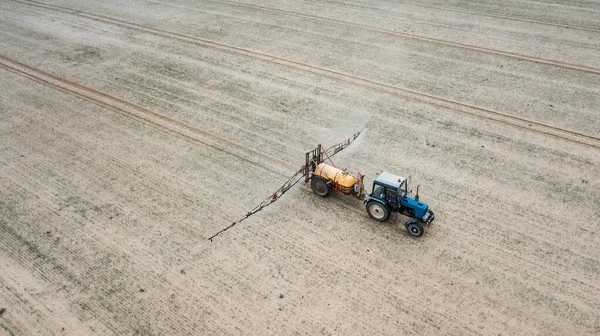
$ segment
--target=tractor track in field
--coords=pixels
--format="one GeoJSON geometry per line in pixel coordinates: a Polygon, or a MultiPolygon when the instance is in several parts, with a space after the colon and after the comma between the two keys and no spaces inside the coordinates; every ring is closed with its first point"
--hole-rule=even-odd
{"type": "MultiPolygon", "coordinates": [[[[142,112],[185,128],[233,145],[265,158],[289,168],[297,167],[290,163],[223,137],[217,135],[181,121],[126,100],[106,93],[99,90],[48,72],[38,68],[17,61],[0,53],[0,68],[43,85],[109,110],[164,132],[180,138],[188,142],[217,151],[230,156],[234,159],[240,160],[263,169],[283,179],[289,177],[280,172],[231,152],[208,143],[168,126],[163,125],[147,117],[141,116],[98,98],[100,96],[136,109],[142,112]],[[30,72],[39,73],[41,77],[30,72]],[[55,81],[63,84],[52,83],[55,81]],[[12,66],[6,63],[12,63],[12,66]]],[[[364,214],[360,210],[340,201],[336,201],[340,206],[358,214],[364,214]]],[[[307,187],[300,186],[307,191],[311,189],[307,187]]]]}
{"type": "Polygon", "coordinates": [[[397,3],[407,4],[420,7],[427,8],[437,9],[445,11],[449,11],[453,12],[469,14],[480,16],[489,17],[521,22],[532,23],[542,25],[552,26],[570,29],[575,29],[596,32],[600,32],[600,28],[567,24],[545,21],[522,18],[508,16],[502,15],[491,14],[475,11],[467,10],[449,6],[444,6],[425,4],[420,3],[416,2],[406,1],[391,1],[397,3]]]}
{"type": "MultiPolygon", "coordinates": [[[[356,28],[397,37],[422,41],[432,43],[494,55],[502,56],[528,62],[548,65],[571,70],[575,70],[593,74],[600,75],[600,68],[591,67],[583,65],[542,58],[519,53],[489,48],[456,42],[415,34],[398,32],[347,21],[280,9],[263,6],[226,1],[216,0],[209,0],[212,2],[220,3],[253,9],[296,17],[332,23],[356,28]]],[[[600,32],[600,29],[587,28],[586,30],[596,31],[600,32]]],[[[557,25],[563,27],[570,28],[570,26],[557,25]]],[[[153,1],[159,3],[165,3],[160,1],[153,1]]]]}
{"type": "Polygon", "coordinates": [[[196,138],[171,126],[180,127],[189,131],[209,137],[219,141],[224,142],[254,154],[273,161],[290,168],[295,166],[287,162],[229,139],[217,135],[197,127],[131,102],[96,89],[70,80],[29,65],[22,63],[0,54],[0,68],[49,87],[130,118],[162,131],[178,137],[191,143],[209,148],[271,172],[280,177],[286,177],[281,173],[241,156],[196,138]],[[115,102],[131,107],[146,115],[140,115],[126,110],[118,106],[115,102]],[[151,119],[151,117],[167,122],[167,125],[151,119]],[[113,102],[108,102],[102,99],[107,99],[113,102]]]}
{"type": "MultiPolygon", "coordinates": [[[[95,14],[57,5],[51,5],[29,0],[12,0],[19,3],[69,14],[103,23],[136,30],[157,36],[199,46],[212,48],[224,52],[256,58],[268,62],[321,76],[397,96],[410,100],[421,102],[436,107],[499,123],[593,148],[600,149],[600,137],[590,135],[524,118],[486,108],[441,97],[358,76],[265,53],[235,46],[224,43],[143,25],[102,15],[95,14]]],[[[600,74],[600,69],[595,69],[595,73],[600,74]]],[[[285,165],[292,166],[286,161],[285,165]]]]}
{"type": "MultiPolygon", "coordinates": [[[[230,156],[234,159],[240,160],[268,171],[278,177],[282,178],[289,178],[285,174],[223,149],[198,139],[173,128],[154,121],[147,117],[138,115],[106,101],[101,100],[98,96],[132,107],[144,113],[184,128],[213,138],[219,141],[225,142],[289,168],[297,167],[290,163],[223,137],[217,135],[181,121],[126,100],[106,93],[99,90],[48,72],[38,68],[17,61],[0,53],[0,68],[43,85],[109,110],[164,132],[180,138],[188,142],[217,151],[230,156]],[[63,84],[52,83],[55,81],[63,84]],[[32,74],[36,73],[43,76],[32,74]]],[[[338,205],[350,211],[363,215],[363,211],[337,200],[338,205]]],[[[310,188],[302,185],[301,188],[310,191],[310,188]]]]}

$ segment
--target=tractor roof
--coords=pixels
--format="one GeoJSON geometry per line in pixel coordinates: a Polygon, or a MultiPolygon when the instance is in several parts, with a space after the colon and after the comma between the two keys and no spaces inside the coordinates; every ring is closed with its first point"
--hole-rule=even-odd
{"type": "Polygon", "coordinates": [[[382,172],[376,179],[375,181],[389,186],[395,188],[399,188],[401,184],[401,183],[405,181],[405,178],[400,176],[396,175],[386,172],[382,172]]]}

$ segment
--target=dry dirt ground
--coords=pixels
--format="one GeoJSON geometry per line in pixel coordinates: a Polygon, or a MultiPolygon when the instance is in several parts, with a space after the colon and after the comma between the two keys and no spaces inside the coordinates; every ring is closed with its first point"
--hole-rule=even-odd
{"type": "Polygon", "coordinates": [[[477,1],[316,0],[156,1],[4,0],[0,2],[0,304],[0,335],[290,335],[391,335],[414,334],[473,335],[592,335],[600,332],[600,4],[596,1],[537,0],[477,1]],[[241,216],[276,189],[301,165],[304,153],[319,143],[328,146],[367,126],[358,143],[336,157],[336,164],[367,174],[367,185],[381,170],[412,177],[412,189],[420,184],[421,198],[437,212],[437,219],[418,240],[407,236],[401,216],[382,224],[369,219],[360,202],[337,194],[321,200],[303,184],[268,208],[210,242],[205,239],[241,216]]]}

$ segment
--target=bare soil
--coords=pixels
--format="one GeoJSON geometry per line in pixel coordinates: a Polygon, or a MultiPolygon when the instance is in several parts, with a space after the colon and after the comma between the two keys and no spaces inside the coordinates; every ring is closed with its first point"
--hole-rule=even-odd
{"type": "Polygon", "coordinates": [[[592,1],[394,1],[390,0],[278,1],[130,1],[0,1],[0,309],[0,335],[290,335],[397,335],[401,334],[490,335],[589,335],[600,334],[600,5],[592,1]],[[276,203],[210,242],[205,239],[238,218],[279,187],[302,164],[305,151],[339,142],[367,126],[359,141],[334,159],[336,165],[366,174],[367,186],[382,170],[411,177],[411,189],[420,184],[420,196],[438,215],[421,239],[411,239],[404,229],[405,216],[396,216],[384,224],[370,220],[360,201],[335,194],[322,200],[303,184],[276,203]]]}

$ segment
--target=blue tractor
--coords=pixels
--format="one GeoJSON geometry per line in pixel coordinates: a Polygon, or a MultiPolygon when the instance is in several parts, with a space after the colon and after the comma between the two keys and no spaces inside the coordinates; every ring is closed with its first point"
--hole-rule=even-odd
{"type": "Polygon", "coordinates": [[[397,212],[411,218],[405,225],[408,233],[415,237],[419,237],[424,233],[424,229],[421,223],[430,224],[435,219],[435,215],[428,205],[419,201],[418,188],[414,199],[408,196],[407,179],[387,172],[382,172],[373,183],[373,189],[371,194],[367,195],[364,201],[366,204],[366,209],[370,217],[381,222],[387,220],[392,212],[397,212]]]}

